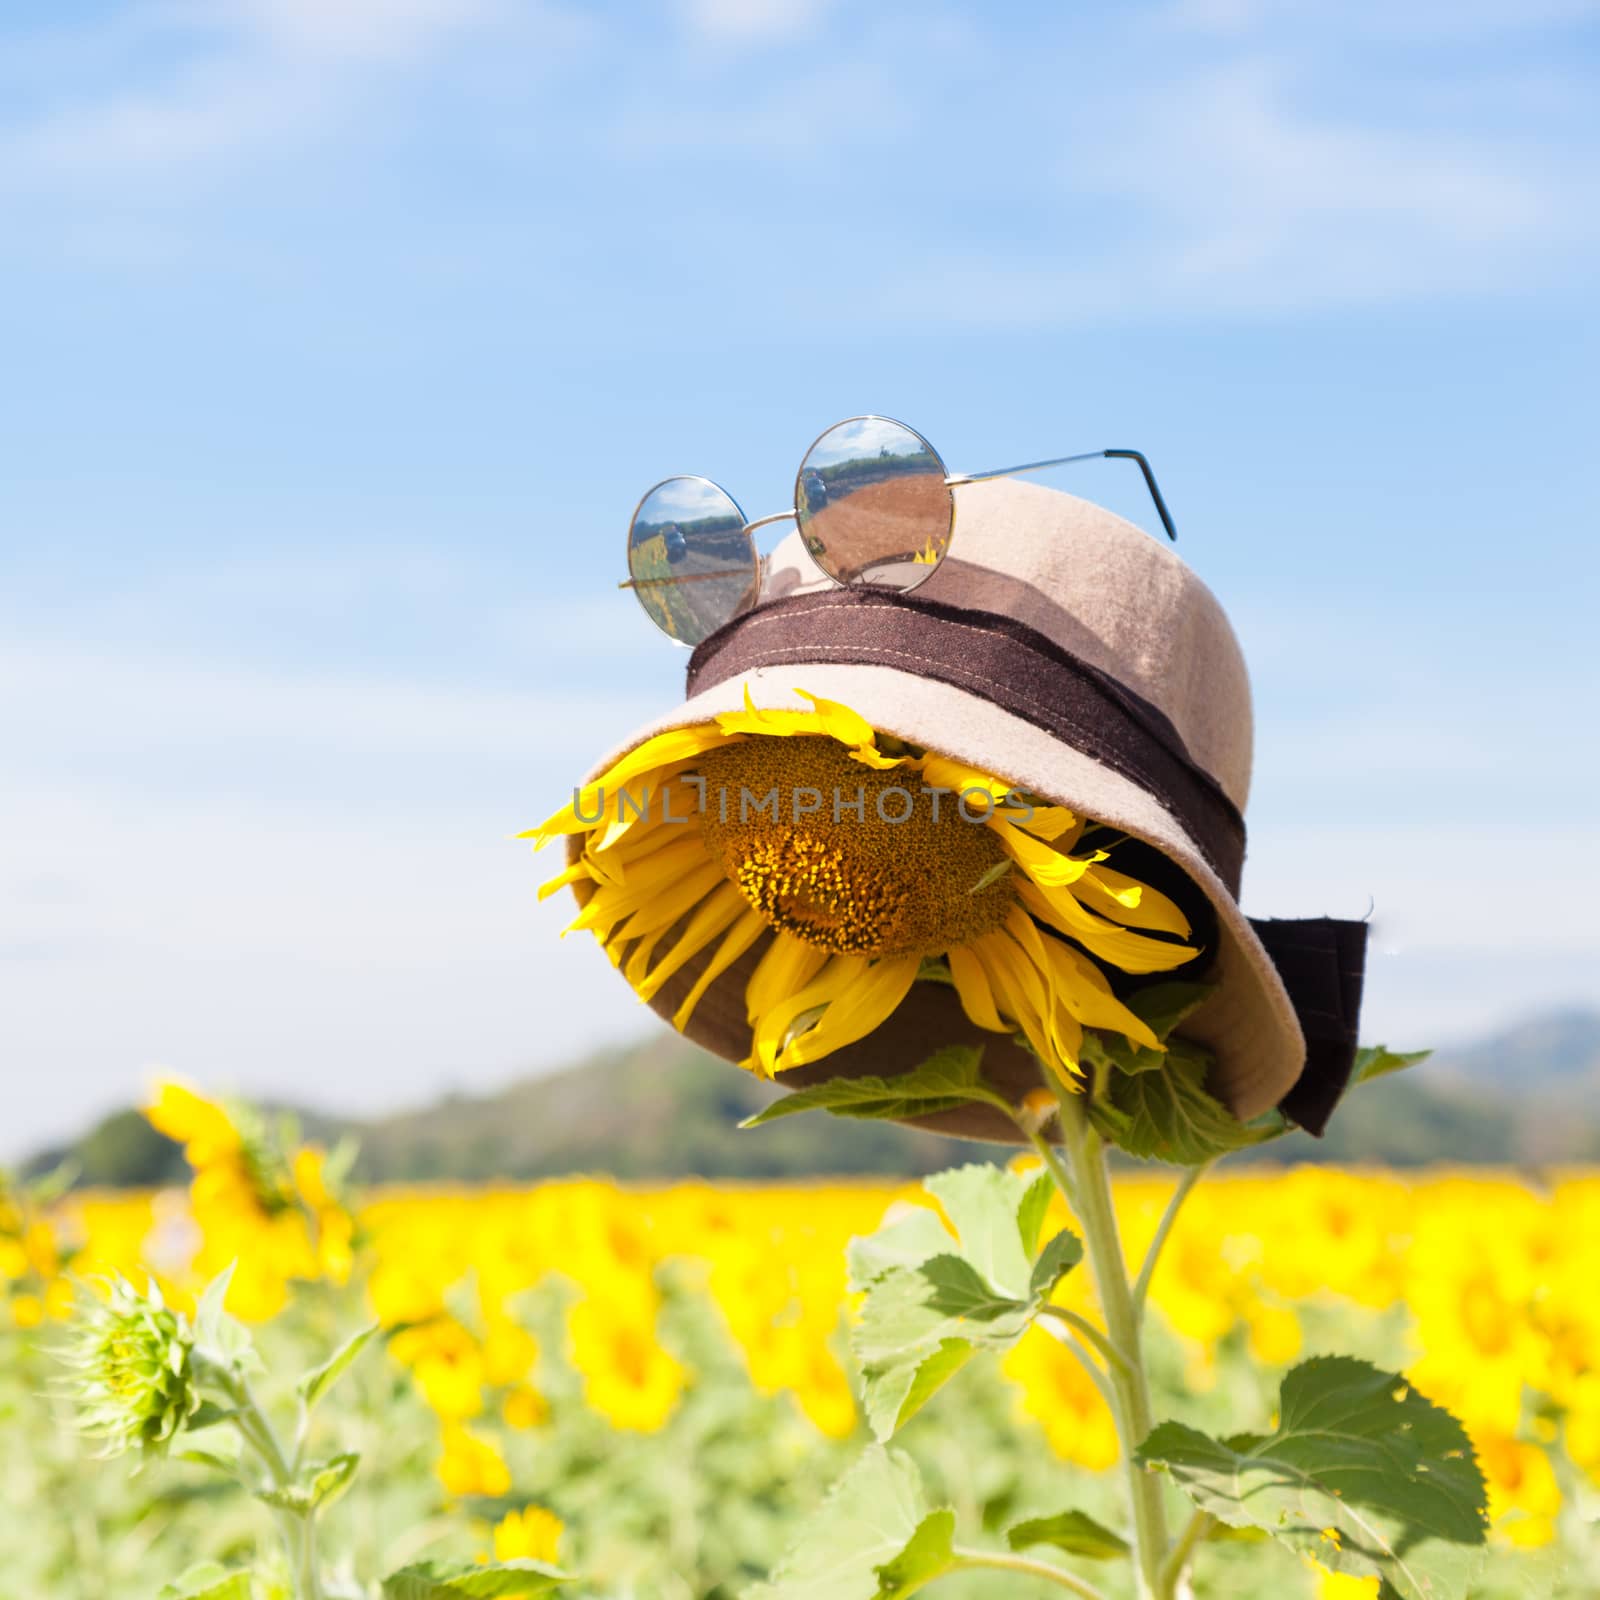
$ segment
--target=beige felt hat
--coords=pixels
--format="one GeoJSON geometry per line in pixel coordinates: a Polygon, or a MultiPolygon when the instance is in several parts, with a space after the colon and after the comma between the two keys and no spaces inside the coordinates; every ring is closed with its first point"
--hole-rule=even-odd
{"type": "MultiPolygon", "coordinates": [[[[702,641],[690,658],[687,700],[614,750],[596,772],[651,736],[752,704],[765,710],[802,706],[797,688],[847,704],[882,731],[965,762],[1143,841],[1175,865],[1215,916],[1215,939],[1206,964],[1216,990],[1179,1030],[1211,1049],[1217,1063],[1210,1089],[1244,1120],[1277,1105],[1319,1132],[1350,1074],[1366,927],[1328,920],[1252,922],[1239,907],[1253,736],[1249,680],[1238,642],[1215,596],[1173,551],[1111,512],[1071,495],[1011,478],[955,490],[956,529],[949,553],[914,593],[839,588],[816,571],[795,533],[766,562],[759,603],[702,641]]],[[[983,1044],[986,1076],[1018,1097],[1038,1085],[1037,1064],[1019,1047],[970,1023],[950,987],[921,982],[869,1037],[780,1077],[786,1088],[837,1076],[905,1072],[945,1043],[983,1044]]],[[[735,1062],[751,1051],[743,990],[762,948],[759,944],[712,984],[687,1024],[689,1038],[735,1062]]],[[[925,1119],[928,1125],[971,1136],[1015,1140],[1018,1131],[1000,1114],[980,1105],[925,1119]]],[[[692,960],[650,1002],[669,1019],[705,965],[692,960]]]]}

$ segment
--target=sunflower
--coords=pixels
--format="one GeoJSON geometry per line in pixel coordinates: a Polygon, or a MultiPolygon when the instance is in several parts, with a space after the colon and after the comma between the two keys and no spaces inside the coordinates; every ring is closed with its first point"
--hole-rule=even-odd
{"type": "Polygon", "coordinates": [[[1162,1049],[1155,1035],[1115,994],[1101,965],[1132,975],[1168,971],[1196,957],[1188,920],[1171,899],[1107,864],[1119,836],[1059,805],[1040,802],[998,776],[883,734],[850,707],[799,691],[811,710],[757,710],[746,692],[744,709],[647,739],[574,795],[573,802],[526,835],[538,848],[557,836],[579,836],[570,865],[541,888],[541,898],[573,885],[584,903],[570,930],[592,930],[641,999],[649,1000],[696,955],[711,954],[672,1018],[681,1031],[712,983],[766,936],[770,939],[748,980],[744,996],[753,1039],[745,1067],[765,1077],[821,1058],[877,1029],[919,981],[951,982],[969,1019],[980,1028],[1020,1036],[1066,1084],[1077,1081],[1084,1027],[1118,1033],[1138,1047],[1162,1049]]]}

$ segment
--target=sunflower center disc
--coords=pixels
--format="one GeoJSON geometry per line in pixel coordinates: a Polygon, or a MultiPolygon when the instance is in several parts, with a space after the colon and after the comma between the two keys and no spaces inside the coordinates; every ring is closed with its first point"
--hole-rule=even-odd
{"type": "Polygon", "coordinates": [[[964,815],[953,793],[925,793],[919,772],[904,766],[880,772],[853,760],[841,744],[824,736],[757,737],[705,753],[699,765],[706,784],[701,826],[707,846],[745,898],[775,926],[829,952],[875,957],[935,955],[999,926],[1014,900],[1008,873],[1009,858],[995,832],[983,823],[987,797],[972,796],[964,815]]]}

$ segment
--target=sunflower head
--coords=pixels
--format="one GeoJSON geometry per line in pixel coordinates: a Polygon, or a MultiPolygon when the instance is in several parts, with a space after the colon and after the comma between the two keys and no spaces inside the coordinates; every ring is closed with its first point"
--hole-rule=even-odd
{"type": "Polygon", "coordinates": [[[670,982],[675,1026],[685,1029],[713,983],[741,981],[749,1041],[741,1064],[765,1077],[815,1063],[875,1032],[921,985],[951,986],[970,1026],[1019,1039],[1069,1087],[1078,1082],[1085,1027],[1108,1032],[1144,1050],[1163,1046],[1117,995],[1136,976],[1169,973],[1201,956],[1178,901],[1117,865],[1144,848],[1064,806],[1031,795],[1002,777],[882,732],[851,708],[801,691],[807,710],[757,710],[746,691],[745,708],[649,738],[572,796],[572,802],[529,834],[538,846],[560,836],[569,840],[569,864],[541,892],[572,886],[582,906],[573,928],[591,930],[641,998],[656,1002],[670,982]]]}
{"type": "Polygon", "coordinates": [[[162,1451],[199,1409],[201,1398],[196,1372],[194,1330],[186,1318],[167,1307],[154,1283],[142,1294],[122,1277],[113,1278],[104,1301],[86,1296],[72,1343],[63,1357],[73,1376],[68,1387],[76,1403],[81,1431],[102,1441],[107,1456],[135,1448],[148,1453],[162,1451]]]}

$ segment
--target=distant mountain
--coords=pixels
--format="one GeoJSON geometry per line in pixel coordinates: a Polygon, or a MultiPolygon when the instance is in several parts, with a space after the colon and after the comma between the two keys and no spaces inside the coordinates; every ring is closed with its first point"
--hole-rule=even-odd
{"type": "Polygon", "coordinates": [[[794,1117],[756,1131],[740,1131],[738,1124],[782,1092],[670,1034],[629,1049],[609,1052],[554,1074],[522,1080],[495,1094],[479,1097],[453,1096],[433,1106],[401,1113],[351,1128],[361,1141],[360,1172],[375,1180],[458,1177],[531,1179],[576,1172],[604,1172],[627,1179],[704,1175],[739,1179],[893,1171],[920,1174],[972,1157],[984,1147],[886,1123],[844,1122],[822,1116],[794,1117]]]}
{"type": "Polygon", "coordinates": [[[1575,1009],[1550,1013],[1501,1032],[1467,1047],[1439,1053],[1433,1064],[1436,1072],[1493,1089],[1534,1088],[1542,1090],[1582,1082],[1600,1085],[1600,1013],[1575,1009]]]}
{"type": "MultiPolygon", "coordinates": [[[[1002,1151],[886,1123],[846,1122],[814,1113],[742,1133],[736,1124],[781,1092],[667,1033],[635,1047],[598,1054],[567,1069],[520,1080],[493,1094],[449,1096],[434,1104],[368,1121],[304,1114],[308,1133],[328,1140],[348,1131],[361,1142],[358,1175],[371,1181],[533,1179],[580,1172],[607,1173],[623,1179],[669,1179],[693,1175],[750,1179],[877,1173],[916,1175],[1002,1151]]],[[[1600,1013],[1570,1011],[1538,1017],[1369,1086],[1345,1101],[1323,1141],[1300,1134],[1255,1153],[1255,1160],[1421,1165],[1440,1162],[1498,1164],[1600,1162],[1600,1013]]],[[[174,1181],[184,1174],[181,1152],[129,1110],[107,1119],[70,1146],[43,1153],[28,1165],[36,1171],[68,1158],[79,1165],[85,1183],[139,1185],[174,1181]]]]}

